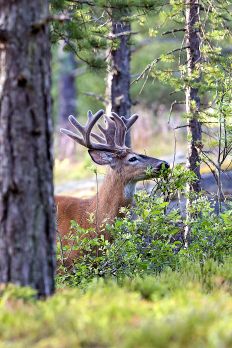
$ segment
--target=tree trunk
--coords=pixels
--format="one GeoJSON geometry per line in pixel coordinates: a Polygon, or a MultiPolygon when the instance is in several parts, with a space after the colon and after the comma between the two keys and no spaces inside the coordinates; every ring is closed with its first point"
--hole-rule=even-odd
{"type": "MultiPolygon", "coordinates": [[[[192,87],[190,82],[186,89],[186,111],[188,115],[188,144],[187,167],[195,173],[197,177],[197,181],[190,185],[190,190],[197,192],[201,191],[200,190],[200,182],[201,178],[200,173],[200,162],[199,149],[201,146],[202,133],[201,129],[201,125],[199,121],[200,99],[198,92],[198,88],[192,87]]],[[[187,63],[188,75],[190,79],[192,79],[192,75],[196,70],[201,58],[200,49],[199,22],[199,4],[198,0],[186,0],[186,45],[188,46],[187,51],[187,63]]],[[[200,72],[198,72],[198,76],[193,82],[200,82],[200,72]]]]}
{"type": "MultiPolygon", "coordinates": [[[[187,193],[198,192],[201,190],[200,182],[201,178],[200,171],[200,161],[199,150],[202,145],[202,136],[201,125],[199,121],[200,102],[200,98],[198,94],[198,87],[192,87],[192,83],[196,83],[200,81],[200,69],[198,68],[201,59],[199,26],[200,21],[199,12],[199,0],[186,0],[186,46],[188,46],[187,51],[187,70],[190,81],[186,89],[186,112],[188,116],[187,123],[188,124],[187,131],[188,146],[187,163],[187,168],[194,172],[197,178],[196,182],[187,184],[187,193]],[[199,76],[195,78],[192,77],[193,73],[199,76]]],[[[186,205],[187,221],[191,216],[190,212],[191,204],[191,196],[189,195],[186,205]]],[[[187,247],[189,240],[190,228],[188,223],[185,230],[185,242],[187,247]]]]}
{"type": "Polygon", "coordinates": [[[50,56],[49,33],[46,21],[48,14],[48,0],[28,0],[8,1],[0,0],[0,93],[0,282],[5,283],[11,282],[23,286],[30,286],[38,290],[39,296],[50,295],[54,290],[55,254],[55,226],[52,175],[52,169],[53,163],[51,134],[52,130],[51,113],[50,80],[50,56]]]}
{"type": "Polygon", "coordinates": [[[68,115],[76,115],[76,100],[77,96],[76,92],[75,77],[76,61],[75,56],[73,52],[62,52],[59,57],[60,63],[59,90],[59,123],[62,127],[67,125],[68,121],[68,115]]]}
{"type": "MultiPolygon", "coordinates": [[[[127,119],[130,115],[131,102],[130,95],[130,69],[131,51],[129,43],[130,38],[129,34],[131,30],[130,22],[129,22],[120,18],[127,17],[129,13],[126,10],[112,9],[111,13],[112,27],[112,37],[118,37],[118,43],[117,48],[111,48],[108,54],[108,69],[107,80],[106,97],[107,101],[106,110],[107,113],[114,112],[121,116],[125,116],[127,119]],[[120,33],[125,33],[125,34],[120,36],[120,33]]],[[[126,139],[126,145],[129,146],[130,144],[130,135],[128,132],[126,139]]]]}
{"type": "MultiPolygon", "coordinates": [[[[59,106],[58,123],[59,127],[67,128],[68,124],[68,116],[72,115],[76,116],[76,103],[77,97],[75,79],[76,60],[73,52],[64,52],[62,46],[62,52],[59,53],[60,69],[60,73],[58,86],[59,96],[58,94],[59,106]]],[[[59,148],[58,155],[60,159],[68,157],[74,157],[75,153],[76,144],[70,138],[58,133],[59,135],[59,148]]]]}

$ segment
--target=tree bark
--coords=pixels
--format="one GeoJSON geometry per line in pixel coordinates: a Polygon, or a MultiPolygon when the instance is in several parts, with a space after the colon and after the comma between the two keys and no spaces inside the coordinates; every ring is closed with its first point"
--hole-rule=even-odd
{"type": "Polygon", "coordinates": [[[0,0],[0,28],[6,33],[5,37],[0,35],[0,282],[5,283],[11,282],[23,286],[30,286],[38,290],[38,296],[46,296],[51,294],[54,290],[55,254],[55,226],[52,175],[53,160],[51,135],[52,131],[50,85],[50,56],[49,33],[45,19],[48,15],[48,0],[28,0],[8,1],[0,0]]]}
{"type": "MultiPolygon", "coordinates": [[[[67,128],[68,124],[68,116],[72,115],[76,116],[76,105],[77,95],[75,79],[76,60],[73,52],[64,52],[62,46],[62,52],[59,53],[60,69],[60,73],[58,87],[59,94],[58,96],[59,100],[58,123],[59,127],[67,128]]],[[[59,148],[58,155],[60,159],[74,157],[75,153],[76,145],[70,138],[58,133],[59,135],[59,148]]]]}
{"type": "Polygon", "coordinates": [[[186,0],[185,4],[186,6],[186,46],[188,46],[187,51],[187,70],[189,81],[186,90],[186,111],[188,119],[187,120],[188,127],[187,128],[188,149],[187,160],[187,168],[194,172],[197,179],[193,183],[189,183],[186,189],[188,196],[186,203],[186,216],[187,222],[184,235],[185,245],[187,248],[190,240],[190,227],[189,222],[192,216],[191,211],[192,200],[191,197],[191,192],[199,192],[201,189],[200,180],[201,182],[200,167],[200,160],[199,149],[201,149],[202,143],[202,135],[201,124],[199,121],[200,99],[196,85],[200,80],[200,70],[198,67],[201,61],[200,44],[201,40],[199,30],[200,19],[199,12],[200,9],[198,0],[186,0]],[[193,79],[193,72],[197,77],[193,79]],[[191,86],[194,82],[195,86],[191,86]]]}
{"type": "Polygon", "coordinates": [[[74,74],[76,67],[76,60],[73,52],[62,52],[59,57],[60,63],[59,89],[59,123],[62,127],[67,125],[68,121],[68,115],[76,115],[76,99],[77,97],[75,81],[75,74],[74,74]]]}
{"type": "MultiPolygon", "coordinates": [[[[188,126],[187,130],[188,134],[188,144],[187,167],[196,174],[197,180],[192,184],[190,184],[190,190],[192,191],[199,192],[201,188],[200,183],[201,178],[200,173],[200,162],[199,149],[201,145],[202,136],[201,125],[199,121],[200,101],[200,98],[198,94],[198,88],[191,86],[192,82],[186,87],[186,112],[188,116],[188,126]]],[[[199,22],[200,24],[199,11],[199,0],[186,0],[186,46],[188,46],[187,51],[187,66],[189,79],[192,79],[192,74],[196,72],[197,68],[197,64],[199,64],[201,59],[200,47],[199,22]]],[[[195,83],[200,81],[200,73],[198,70],[198,77],[193,82],[195,83]]]]}
{"type": "MultiPolygon", "coordinates": [[[[118,46],[115,48],[111,48],[108,54],[107,58],[108,62],[108,66],[106,96],[107,101],[106,110],[107,113],[115,112],[119,115],[128,118],[130,115],[131,104],[130,91],[130,71],[131,51],[129,43],[130,38],[129,34],[131,30],[130,22],[126,21],[124,18],[129,15],[128,11],[116,9],[111,9],[112,33],[112,37],[119,35],[117,41],[118,39],[118,46]],[[120,36],[120,33],[124,33],[124,35],[120,36]]],[[[126,141],[126,145],[130,147],[130,135],[131,134],[127,133],[126,141]]]]}

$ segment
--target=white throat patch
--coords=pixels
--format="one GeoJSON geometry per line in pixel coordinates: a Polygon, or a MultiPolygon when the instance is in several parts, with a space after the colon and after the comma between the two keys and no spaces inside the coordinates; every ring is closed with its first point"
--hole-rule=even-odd
{"type": "Polygon", "coordinates": [[[124,198],[127,200],[132,199],[135,192],[135,186],[136,184],[132,182],[130,183],[129,183],[125,186],[124,191],[124,198]]]}

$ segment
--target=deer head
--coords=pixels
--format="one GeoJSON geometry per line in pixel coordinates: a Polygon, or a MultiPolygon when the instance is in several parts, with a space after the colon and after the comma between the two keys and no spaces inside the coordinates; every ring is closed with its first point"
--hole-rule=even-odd
{"type": "Polygon", "coordinates": [[[94,162],[100,165],[109,165],[114,172],[120,175],[121,180],[126,184],[132,182],[136,183],[138,181],[157,176],[161,169],[162,168],[168,168],[169,166],[167,162],[151,157],[136,153],[126,146],[125,143],[126,134],[139,117],[135,114],[128,119],[124,117],[120,117],[115,113],[113,111],[110,117],[104,116],[107,125],[105,129],[101,125],[97,125],[102,135],[97,134],[93,132],[93,127],[104,114],[104,110],[99,110],[94,116],[91,111],[88,111],[88,120],[85,126],[81,126],[79,122],[72,116],[69,116],[69,121],[79,132],[78,134],[66,129],[61,129],[61,132],[67,135],[80,144],[88,149],[89,154],[94,162]],[[148,173],[148,167],[149,169],[149,176],[148,173]]]}

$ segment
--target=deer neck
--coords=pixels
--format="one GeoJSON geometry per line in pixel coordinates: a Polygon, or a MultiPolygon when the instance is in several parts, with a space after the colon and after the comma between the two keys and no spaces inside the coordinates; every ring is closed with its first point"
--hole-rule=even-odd
{"type": "Polygon", "coordinates": [[[113,222],[114,218],[120,215],[120,208],[130,206],[132,202],[135,189],[135,182],[125,182],[122,173],[109,169],[100,188],[93,201],[94,209],[96,213],[96,217],[98,221],[97,225],[102,225],[104,221],[113,222]]]}

